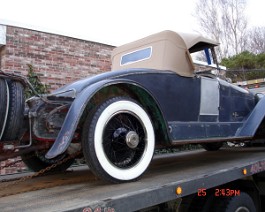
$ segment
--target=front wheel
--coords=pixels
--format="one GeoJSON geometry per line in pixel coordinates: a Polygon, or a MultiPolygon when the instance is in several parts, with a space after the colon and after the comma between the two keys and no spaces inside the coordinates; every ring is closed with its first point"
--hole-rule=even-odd
{"type": "Polygon", "coordinates": [[[99,106],[95,111],[95,113],[88,117],[84,125],[82,137],[82,143],[84,156],[90,168],[95,175],[104,180],[116,183],[121,182],[125,182],[135,180],[141,176],[147,168],[153,156],[155,141],[154,131],[151,120],[148,115],[142,107],[132,99],[124,97],[117,97],[108,100],[99,106]]]}
{"type": "Polygon", "coordinates": [[[217,151],[218,150],[223,146],[223,142],[217,142],[213,143],[205,143],[200,145],[206,150],[209,151],[217,151]]]}

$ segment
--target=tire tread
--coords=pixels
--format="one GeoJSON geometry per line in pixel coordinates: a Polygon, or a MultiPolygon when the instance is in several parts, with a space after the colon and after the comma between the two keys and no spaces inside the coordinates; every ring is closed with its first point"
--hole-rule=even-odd
{"type": "Polygon", "coordinates": [[[22,84],[17,81],[9,81],[8,84],[9,85],[10,99],[9,109],[7,121],[5,130],[3,135],[3,139],[7,141],[18,139],[20,130],[22,125],[23,125],[24,107],[25,102],[24,101],[24,88],[22,84]]]}
{"type": "Polygon", "coordinates": [[[6,122],[5,124],[6,113],[8,109],[7,106],[7,102],[8,100],[6,83],[5,79],[1,79],[0,77],[0,98],[1,102],[0,107],[0,139],[1,141],[3,131],[4,131],[5,126],[6,122]]]}

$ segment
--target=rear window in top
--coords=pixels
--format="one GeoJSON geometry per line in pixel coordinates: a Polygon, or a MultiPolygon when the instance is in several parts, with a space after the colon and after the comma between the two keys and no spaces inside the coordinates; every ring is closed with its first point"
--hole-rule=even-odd
{"type": "Polygon", "coordinates": [[[121,61],[120,65],[125,65],[137,62],[148,59],[151,57],[152,51],[152,47],[147,47],[149,48],[140,49],[142,50],[137,50],[133,52],[126,54],[121,57],[121,61]]]}

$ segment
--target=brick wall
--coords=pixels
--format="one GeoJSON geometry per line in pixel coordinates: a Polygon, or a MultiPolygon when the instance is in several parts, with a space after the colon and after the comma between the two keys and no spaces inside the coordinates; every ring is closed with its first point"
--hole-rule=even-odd
{"type": "Polygon", "coordinates": [[[19,27],[7,26],[6,33],[6,45],[0,48],[0,69],[4,71],[17,73],[27,75],[28,71],[27,63],[33,65],[35,71],[39,76],[42,82],[50,85],[50,90],[54,90],[63,85],[76,80],[92,75],[98,74],[107,71],[111,70],[111,64],[110,57],[113,46],[87,41],[77,39],[69,37],[32,30],[21,28],[19,27]]]}
{"type": "Polygon", "coordinates": [[[29,170],[28,169],[23,162],[22,162],[20,157],[15,157],[17,158],[12,158],[5,161],[1,161],[0,164],[0,175],[12,174],[22,172],[29,170]]]}

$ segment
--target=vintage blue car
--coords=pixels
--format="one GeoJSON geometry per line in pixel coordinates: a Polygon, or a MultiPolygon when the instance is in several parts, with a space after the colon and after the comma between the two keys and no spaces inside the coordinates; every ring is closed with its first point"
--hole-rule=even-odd
{"type": "MultiPolygon", "coordinates": [[[[4,73],[0,76],[1,99],[0,114],[0,136],[1,142],[0,159],[4,160],[12,155],[20,155],[27,166],[33,170],[38,171],[62,160],[72,154],[81,151],[88,165],[94,174],[104,180],[116,183],[137,180],[145,171],[151,162],[155,148],[192,143],[199,143],[208,151],[218,150],[226,141],[237,142],[250,141],[264,136],[265,99],[263,95],[255,94],[221,79],[216,75],[197,73],[190,54],[205,49],[208,61],[216,61],[214,48],[219,43],[196,34],[188,34],[164,31],[113,49],[112,60],[112,71],[70,83],[48,95],[38,95],[26,100],[25,108],[23,98],[24,86],[28,84],[24,78],[4,73]]],[[[72,164],[73,158],[53,168],[57,170],[65,170],[72,164]]]]}

